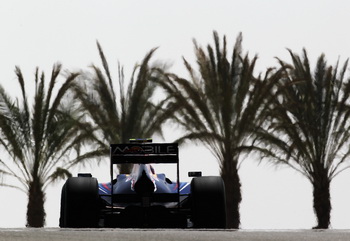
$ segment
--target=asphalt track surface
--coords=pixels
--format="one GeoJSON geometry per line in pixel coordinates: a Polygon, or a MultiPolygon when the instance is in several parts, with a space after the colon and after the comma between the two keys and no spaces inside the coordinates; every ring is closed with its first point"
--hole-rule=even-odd
{"type": "Polygon", "coordinates": [[[48,228],[42,228],[38,229],[32,228],[14,228],[12,229],[0,229],[0,241],[56,241],[60,240],[73,241],[88,241],[92,240],[105,241],[164,241],[183,241],[187,240],[194,241],[224,241],[228,240],[233,241],[239,241],[243,240],[250,241],[304,241],[346,241],[350,240],[350,230],[238,230],[207,230],[157,229],[70,229],[48,228]]]}

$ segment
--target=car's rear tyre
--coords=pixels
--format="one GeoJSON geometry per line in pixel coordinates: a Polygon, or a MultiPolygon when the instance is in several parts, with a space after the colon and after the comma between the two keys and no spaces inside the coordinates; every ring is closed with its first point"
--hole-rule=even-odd
{"type": "Polygon", "coordinates": [[[98,183],[96,178],[86,177],[72,177],[67,180],[62,189],[61,200],[60,223],[60,227],[75,228],[91,228],[98,227],[99,215],[99,208],[98,183]]]}
{"type": "Polygon", "coordinates": [[[225,188],[224,183],[221,177],[215,176],[209,176],[205,177],[201,177],[193,178],[191,184],[192,220],[194,228],[226,228],[226,203],[225,188]]]}
{"type": "Polygon", "coordinates": [[[60,209],[59,228],[60,227],[62,228],[66,227],[65,216],[66,209],[65,205],[66,201],[66,183],[65,183],[62,188],[61,194],[60,209]]]}

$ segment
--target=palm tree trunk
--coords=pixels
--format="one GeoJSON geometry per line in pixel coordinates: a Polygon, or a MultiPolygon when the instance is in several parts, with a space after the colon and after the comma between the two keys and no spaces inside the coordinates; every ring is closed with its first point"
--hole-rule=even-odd
{"type": "Polygon", "coordinates": [[[237,165],[233,164],[233,161],[225,162],[223,164],[221,172],[221,176],[223,179],[225,184],[226,200],[227,216],[226,220],[227,224],[227,228],[239,229],[240,224],[240,214],[239,207],[242,199],[241,192],[241,185],[240,178],[238,172],[237,165]]]}
{"type": "Polygon", "coordinates": [[[38,180],[33,180],[29,185],[28,197],[27,214],[27,227],[43,227],[45,223],[45,218],[46,214],[44,208],[45,198],[45,194],[42,188],[44,188],[43,187],[42,183],[38,180]]]}
{"type": "Polygon", "coordinates": [[[317,226],[314,227],[314,229],[328,229],[330,224],[331,203],[330,198],[330,180],[328,177],[327,173],[323,173],[325,174],[320,175],[314,180],[313,185],[313,205],[314,209],[317,219],[317,226]]]}

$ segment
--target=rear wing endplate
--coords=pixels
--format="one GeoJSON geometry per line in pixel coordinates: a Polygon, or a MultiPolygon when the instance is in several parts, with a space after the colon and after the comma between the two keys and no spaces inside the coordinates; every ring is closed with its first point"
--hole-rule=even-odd
{"type": "Polygon", "coordinates": [[[137,163],[141,164],[146,163],[179,163],[178,152],[178,143],[141,143],[137,144],[131,143],[129,144],[111,144],[110,147],[111,164],[137,163]]]}

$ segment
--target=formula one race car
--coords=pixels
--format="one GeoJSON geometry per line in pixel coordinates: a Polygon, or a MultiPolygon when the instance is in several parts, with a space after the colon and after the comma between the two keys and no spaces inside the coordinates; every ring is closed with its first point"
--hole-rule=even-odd
{"type": "Polygon", "coordinates": [[[217,176],[201,176],[201,172],[189,172],[189,176],[193,177],[190,183],[179,181],[179,170],[178,145],[174,143],[159,144],[153,143],[138,142],[126,144],[110,144],[111,161],[110,168],[111,181],[107,183],[100,183],[90,174],[78,174],[78,177],[70,177],[65,183],[62,189],[61,200],[60,227],[77,228],[117,227],[134,228],[184,228],[188,227],[199,228],[226,228],[226,205],[224,185],[223,180],[217,176]],[[172,163],[177,165],[177,179],[174,183],[163,174],[156,174],[152,165],[158,163],[172,163]],[[133,171],[129,174],[120,174],[114,179],[113,169],[115,164],[124,164],[133,163],[133,171]]]}

